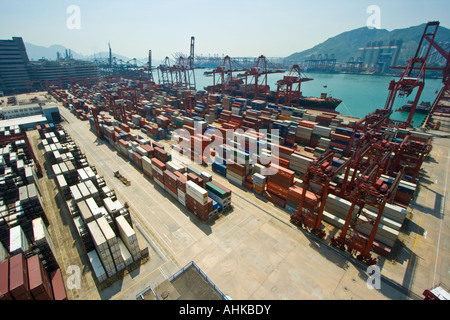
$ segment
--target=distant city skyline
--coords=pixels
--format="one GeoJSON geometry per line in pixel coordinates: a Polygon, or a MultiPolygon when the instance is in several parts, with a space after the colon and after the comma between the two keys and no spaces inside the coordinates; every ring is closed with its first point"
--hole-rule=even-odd
{"type": "Polygon", "coordinates": [[[441,25],[448,28],[450,24],[450,1],[442,0],[420,1],[416,0],[382,1],[351,0],[341,1],[324,0],[319,2],[295,0],[276,1],[272,0],[230,0],[226,1],[204,0],[172,0],[158,1],[154,0],[110,1],[103,0],[53,1],[48,0],[32,1],[10,1],[0,0],[0,10],[3,14],[0,20],[0,39],[10,39],[15,36],[20,37],[26,42],[41,46],[61,45],[85,56],[108,50],[108,41],[114,53],[131,58],[145,59],[150,48],[154,60],[160,60],[177,52],[189,54],[190,38],[195,36],[195,53],[204,55],[257,56],[262,54],[268,57],[285,57],[291,54],[308,49],[340,33],[365,26],[369,23],[375,23],[382,29],[392,30],[417,25],[431,21],[440,21],[441,25]]]}

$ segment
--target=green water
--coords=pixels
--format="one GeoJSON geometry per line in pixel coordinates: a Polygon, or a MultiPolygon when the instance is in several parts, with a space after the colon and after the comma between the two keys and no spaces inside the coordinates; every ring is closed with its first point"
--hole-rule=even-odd
{"type": "MultiPolygon", "coordinates": [[[[336,109],[340,114],[357,117],[361,118],[379,108],[384,108],[388,94],[388,88],[391,80],[397,80],[399,79],[391,76],[358,75],[346,74],[327,74],[311,73],[306,75],[314,80],[302,84],[301,90],[305,96],[319,96],[322,92],[344,101],[336,109]]],[[[423,101],[433,103],[436,97],[437,93],[442,87],[442,83],[440,79],[426,79],[424,89],[422,92],[419,102],[423,101]]],[[[196,86],[198,90],[202,90],[204,86],[213,85],[213,78],[203,76],[205,69],[195,69],[196,86]]],[[[283,77],[284,73],[268,74],[267,81],[272,91],[276,91],[276,82],[283,77]]],[[[398,109],[402,106],[409,100],[414,100],[416,90],[408,97],[396,97],[393,108],[394,110],[398,109]]],[[[392,112],[391,119],[404,121],[407,120],[409,113],[392,112]]],[[[421,114],[415,114],[413,118],[413,126],[419,126],[426,115],[421,114]]]]}

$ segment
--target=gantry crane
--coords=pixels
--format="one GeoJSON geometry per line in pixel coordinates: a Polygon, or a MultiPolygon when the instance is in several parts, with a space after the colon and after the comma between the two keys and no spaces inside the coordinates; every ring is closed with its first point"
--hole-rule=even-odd
{"type": "Polygon", "coordinates": [[[425,81],[426,61],[430,52],[432,45],[429,45],[423,50],[424,41],[426,40],[433,44],[439,24],[439,22],[429,22],[426,26],[420,41],[414,57],[409,62],[398,81],[392,80],[389,85],[389,95],[386,102],[385,109],[392,111],[395,99],[397,95],[408,96],[417,88],[417,90],[408,118],[402,125],[405,128],[410,126],[414,114],[421,94],[424,87],[425,81]]]}
{"type": "Polygon", "coordinates": [[[379,179],[383,171],[383,163],[381,159],[380,161],[372,161],[369,167],[358,177],[355,188],[347,194],[347,198],[351,203],[345,222],[339,235],[331,238],[331,244],[336,247],[342,250],[347,250],[348,252],[357,254],[357,259],[368,265],[376,264],[376,260],[370,254],[386,203],[392,202],[403,174],[403,170],[400,170],[390,188],[379,179]],[[357,231],[357,226],[362,223],[370,223],[372,227],[369,236],[365,237],[357,231]],[[379,210],[378,211],[375,219],[365,214],[363,209],[365,205],[369,205],[379,210]],[[359,207],[355,220],[352,220],[355,206],[359,207]],[[363,220],[359,219],[361,213],[366,218],[363,220]]]}
{"type": "Polygon", "coordinates": [[[233,70],[232,60],[227,54],[222,61],[222,65],[211,71],[204,72],[204,75],[208,76],[213,75],[213,85],[206,88],[205,89],[209,92],[224,94],[232,94],[233,90],[234,82],[242,83],[242,80],[238,78],[233,78],[233,72],[238,72],[247,71],[244,69],[240,69],[233,70]],[[217,74],[217,79],[215,78],[217,74]]]}
{"type": "Polygon", "coordinates": [[[266,57],[262,55],[257,58],[254,66],[249,70],[245,71],[243,74],[239,74],[238,77],[245,79],[244,84],[243,98],[258,99],[267,100],[267,97],[270,93],[270,89],[267,83],[267,75],[275,73],[282,73],[283,71],[276,70],[272,71],[267,69],[267,62],[266,57]]]}
{"type": "Polygon", "coordinates": [[[411,182],[414,182],[417,177],[425,157],[430,153],[432,146],[431,141],[433,137],[429,136],[426,141],[421,141],[411,138],[411,133],[408,133],[403,139],[403,141],[398,145],[392,165],[390,169],[390,175],[404,167],[405,175],[409,176],[411,182]]]}
{"type": "Polygon", "coordinates": [[[288,106],[292,106],[299,107],[301,94],[301,83],[313,80],[312,78],[308,78],[303,75],[299,65],[293,65],[290,70],[288,75],[284,76],[282,80],[277,81],[276,104],[284,104],[288,106]]]}
{"type": "Polygon", "coordinates": [[[340,167],[333,171],[332,164],[334,155],[334,151],[328,149],[321,157],[309,164],[307,171],[302,178],[303,182],[303,189],[297,212],[291,214],[290,221],[294,224],[305,227],[310,230],[310,232],[321,238],[325,237],[325,232],[321,229],[321,224],[323,217],[323,213],[328,195],[330,191],[330,183],[341,171],[350,166],[351,159],[346,160],[340,167]],[[306,200],[307,193],[314,183],[313,192],[315,196],[315,199],[306,200]],[[316,186],[321,187],[318,192],[316,186]]]}
{"type": "Polygon", "coordinates": [[[432,120],[433,116],[441,116],[446,118],[450,118],[450,103],[449,105],[450,97],[450,52],[446,51],[434,41],[434,39],[427,36],[423,37],[436,49],[439,54],[443,56],[446,61],[446,64],[442,71],[443,75],[442,80],[443,86],[439,93],[434,102],[431,110],[424,122],[423,127],[427,129],[432,120]]]}
{"type": "Polygon", "coordinates": [[[195,39],[192,35],[190,45],[190,54],[186,59],[182,54],[176,59],[176,63],[172,66],[170,66],[169,58],[167,56],[165,59],[164,64],[162,64],[157,68],[158,76],[161,71],[161,77],[159,79],[161,85],[166,86],[173,88],[192,90],[196,89],[194,61],[194,45],[195,39]]]}
{"type": "Polygon", "coordinates": [[[169,57],[165,56],[164,63],[157,67],[158,73],[159,83],[164,86],[169,86],[174,83],[173,82],[171,70],[170,61],[169,57]]]}

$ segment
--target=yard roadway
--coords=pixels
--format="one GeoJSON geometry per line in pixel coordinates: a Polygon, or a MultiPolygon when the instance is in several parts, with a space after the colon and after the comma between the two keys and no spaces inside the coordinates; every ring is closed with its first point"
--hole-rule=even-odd
{"type": "MultiPolygon", "coordinates": [[[[427,225],[427,238],[420,235],[415,243],[407,242],[416,237],[421,212],[425,212],[420,203],[425,188],[421,189],[413,216],[412,225],[416,230],[410,232],[404,244],[405,250],[410,256],[412,251],[416,260],[413,267],[409,267],[411,256],[399,261],[406,253],[400,253],[395,263],[381,260],[382,277],[380,290],[369,289],[367,285],[368,275],[366,267],[290,224],[288,214],[242,189],[229,184],[227,180],[213,174],[215,179],[232,188],[232,211],[209,222],[203,223],[158,186],[148,179],[108,144],[98,140],[89,127],[89,122],[82,122],[63,107],[59,108],[66,121],[63,125],[107,182],[108,186],[116,190],[120,200],[131,204],[132,219],[151,253],[150,261],[139,268],[138,274],[131,274],[99,293],[103,299],[134,299],[136,294],[148,285],[155,286],[189,262],[193,260],[224,293],[235,299],[397,299],[420,298],[421,291],[448,274],[448,226],[438,217],[423,214],[422,226],[427,225]],[[128,188],[112,175],[117,169],[133,182],[128,188]],[[429,266],[422,267],[419,252],[433,257],[425,259],[429,266]],[[420,246],[418,242],[430,246],[433,250],[420,246]],[[438,238],[439,230],[443,236],[438,238]],[[437,241],[440,249],[436,250],[437,241]]],[[[448,160],[449,145],[446,139],[440,147],[439,162],[429,166],[439,174],[439,179],[445,179],[447,169],[442,163],[448,160]]],[[[447,190],[434,191],[441,194],[440,202],[445,206],[447,190]]],[[[434,183],[430,188],[440,186],[434,183]]],[[[209,168],[198,167],[205,171],[209,168]]],[[[431,202],[431,196],[426,199],[431,202]]]]}

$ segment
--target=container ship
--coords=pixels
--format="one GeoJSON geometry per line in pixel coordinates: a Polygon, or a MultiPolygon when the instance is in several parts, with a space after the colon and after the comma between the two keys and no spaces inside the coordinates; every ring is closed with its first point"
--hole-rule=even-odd
{"type": "MultiPolygon", "coordinates": [[[[426,102],[422,101],[421,103],[417,105],[415,112],[417,113],[424,114],[428,114],[431,110],[431,104],[428,102],[426,102]]],[[[401,110],[399,111],[410,112],[413,104],[413,101],[409,101],[399,109],[401,110]]]]}
{"type": "Polygon", "coordinates": [[[267,85],[258,85],[258,94],[255,94],[255,84],[245,85],[243,80],[240,78],[228,77],[224,85],[220,84],[203,87],[205,91],[212,93],[221,93],[230,95],[237,98],[245,97],[248,99],[261,99],[271,103],[275,103],[289,106],[294,105],[297,107],[302,107],[306,109],[311,109],[328,112],[337,112],[335,110],[343,100],[334,98],[323,92],[320,97],[308,97],[304,96],[300,93],[300,97],[293,96],[289,99],[286,99],[283,92],[280,94],[275,91],[270,91],[270,87],[267,85]]]}

